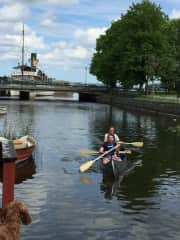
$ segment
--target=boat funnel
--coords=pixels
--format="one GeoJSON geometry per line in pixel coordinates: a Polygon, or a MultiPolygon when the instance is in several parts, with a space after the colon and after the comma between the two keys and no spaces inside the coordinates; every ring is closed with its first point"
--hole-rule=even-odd
{"type": "Polygon", "coordinates": [[[31,53],[31,67],[37,68],[36,67],[37,63],[38,65],[39,60],[37,58],[37,54],[35,53],[31,53]]]}

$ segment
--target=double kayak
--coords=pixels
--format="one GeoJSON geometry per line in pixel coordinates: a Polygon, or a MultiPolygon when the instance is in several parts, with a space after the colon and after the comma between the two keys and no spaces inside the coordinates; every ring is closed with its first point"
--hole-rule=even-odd
{"type": "Polygon", "coordinates": [[[119,159],[121,160],[112,160],[106,164],[103,164],[101,160],[100,167],[102,171],[104,176],[105,177],[110,177],[117,178],[125,172],[127,168],[127,158],[122,159],[124,160],[119,159]]]}
{"type": "Polygon", "coordinates": [[[105,178],[113,178],[117,179],[121,176],[126,175],[132,171],[133,171],[134,168],[138,166],[142,166],[142,160],[138,160],[129,164],[129,163],[126,157],[122,160],[112,160],[108,163],[107,164],[103,164],[101,160],[100,165],[100,167],[102,171],[104,179],[105,178]]]}

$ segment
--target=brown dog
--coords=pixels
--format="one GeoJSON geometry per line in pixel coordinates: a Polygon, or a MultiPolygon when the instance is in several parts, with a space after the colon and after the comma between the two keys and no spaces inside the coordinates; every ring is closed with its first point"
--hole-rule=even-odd
{"type": "Polygon", "coordinates": [[[26,225],[31,223],[31,218],[29,214],[27,206],[21,201],[20,200],[16,200],[12,202],[4,209],[0,209],[0,217],[1,221],[0,226],[0,240],[19,240],[20,226],[21,222],[22,223],[26,225]]]}

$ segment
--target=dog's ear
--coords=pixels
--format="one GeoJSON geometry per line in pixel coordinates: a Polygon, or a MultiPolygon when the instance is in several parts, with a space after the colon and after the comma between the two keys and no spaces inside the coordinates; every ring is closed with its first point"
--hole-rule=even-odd
{"type": "Polygon", "coordinates": [[[27,207],[23,201],[19,200],[16,200],[12,202],[8,205],[7,209],[9,209],[10,210],[11,208],[11,212],[14,211],[19,213],[19,217],[20,217],[22,223],[26,225],[30,224],[31,222],[31,218],[27,207]]]}
{"type": "Polygon", "coordinates": [[[27,208],[28,207],[24,208],[21,208],[20,211],[20,216],[21,220],[24,225],[27,225],[31,223],[31,217],[27,208]]]}
{"type": "Polygon", "coordinates": [[[16,209],[18,208],[21,221],[23,224],[27,225],[31,223],[31,217],[29,213],[28,209],[24,202],[23,202],[19,200],[15,200],[14,203],[14,207],[15,205],[16,209]]]}

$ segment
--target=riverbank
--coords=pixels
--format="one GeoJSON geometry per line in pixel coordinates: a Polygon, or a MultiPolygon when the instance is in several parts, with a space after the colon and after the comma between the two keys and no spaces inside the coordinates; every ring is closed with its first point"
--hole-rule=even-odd
{"type": "Polygon", "coordinates": [[[111,100],[110,96],[105,96],[97,97],[97,102],[100,103],[113,104],[111,105],[116,106],[122,109],[124,109],[135,112],[145,112],[143,113],[159,116],[159,115],[164,116],[175,118],[180,118],[180,105],[177,101],[176,103],[164,101],[158,99],[150,99],[149,97],[145,97],[139,98],[139,97],[119,96],[114,96],[111,100]]]}

